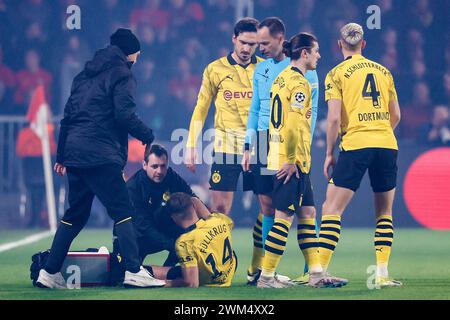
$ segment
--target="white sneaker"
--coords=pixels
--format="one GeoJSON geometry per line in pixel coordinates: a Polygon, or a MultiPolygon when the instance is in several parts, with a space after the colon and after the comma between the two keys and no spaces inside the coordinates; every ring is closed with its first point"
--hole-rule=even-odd
{"type": "Polygon", "coordinates": [[[125,273],[125,278],[123,283],[125,287],[147,288],[154,287],[163,287],[166,283],[165,281],[154,278],[145,268],[141,266],[139,272],[134,273],[127,271],[125,273]]]}
{"type": "Polygon", "coordinates": [[[45,271],[45,269],[41,269],[39,273],[39,276],[36,282],[36,286],[40,288],[62,289],[67,289],[66,281],[65,280],[60,272],[59,272],[55,274],[51,274],[45,271]]]}

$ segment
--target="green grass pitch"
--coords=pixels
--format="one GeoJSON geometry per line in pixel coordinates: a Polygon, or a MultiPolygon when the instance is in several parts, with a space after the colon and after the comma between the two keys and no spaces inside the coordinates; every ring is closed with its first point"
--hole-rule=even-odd
{"type": "MultiPolygon", "coordinates": [[[[330,270],[334,274],[347,278],[351,281],[346,287],[337,289],[316,289],[305,287],[297,287],[285,289],[267,289],[263,290],[246,286],[246,270],[250,260],[252,249],[251,229],[234,229],[233,234],[233,246],[238,256],[239,266],[231,288],[205,288],[189,289],[185,288],[163,289],[85,288],[78,290],[41,290],[33,287],[29,278],[29,269],[32,253],[49,248],[51,242],[50,238],[31,244],[0,253],[0,300],[21,299],[138,299],[158,300],[165,299],[223,300],[232,299],[272,300],[334,299],[450,299],[450,232],[441,232],[422,229],[400,229],[396,230],[390,265],[390,274],[404,283],[404,287],[369,290],[366,283],[369,276],[366,271],[369,266],[374,264],[373,229],[348,229],[344,228],[330,270]]],[[[304,261],[296,243],[295,232],[291,230],[287,251],[281,261],[278,272],[294,278],[303,271],[304,261]]],[[[104,245],[111,249],[111,234],[109,230],[84,230],[73,244],[71,250],[82,249],[104,245]]],[[[17,240],[27,235],[27,232],[0,231],[0,244],[17,240]]],[[[167,254],[163,253],[147,257],[146,263],[161,264],[167,254]]]]}

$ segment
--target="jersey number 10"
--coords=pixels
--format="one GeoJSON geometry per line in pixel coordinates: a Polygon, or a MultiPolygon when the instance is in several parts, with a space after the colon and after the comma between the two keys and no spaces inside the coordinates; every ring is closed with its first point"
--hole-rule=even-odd
{"type": "Polygon", "coordinates": [[[364,99],[371,99],[374,108],[380,108],[379,98],[380,94],[380,93],[377,88],[375,75],[371,73],[368,73],[366,77],[362,92],[362,95],[364,99]]]}

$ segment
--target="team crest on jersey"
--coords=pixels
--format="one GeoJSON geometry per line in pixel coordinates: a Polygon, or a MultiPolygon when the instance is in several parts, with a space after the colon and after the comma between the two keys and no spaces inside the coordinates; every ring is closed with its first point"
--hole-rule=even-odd
{"type": "Polygon", "coordinates": [[[285,81],[283,77],[278,77],[274,82],[274,84],[278,84],[278,85],[280,89],[284,87],[285,85],[285,81]]]}
{"type": "Polygon", "coordinates": [[[216,184],[220,182],[221,180],[221,176],[219,172],[217,171],[215,171],[212,175],[212,182],[216,184]]]}
{"type": "Polygon", "coordinates": [[[170,198],[170,193],[171,192],[167,191],[163,194],[162,198],[164,202],[167,202],[170,198]]]}

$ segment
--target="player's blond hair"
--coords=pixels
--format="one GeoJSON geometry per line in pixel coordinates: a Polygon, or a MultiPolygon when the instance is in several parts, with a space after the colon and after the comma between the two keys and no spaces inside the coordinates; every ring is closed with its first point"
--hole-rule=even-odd
{"type": "Polygon", "coordinates": [[[344,26],[340,29],[341,38],[348,49],[353,50],[358,49],[364,39],[364,32],[362,26],[356,23],[349,23],[344,26]]]}

